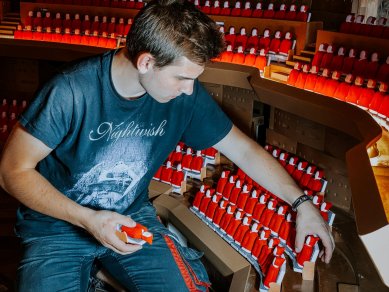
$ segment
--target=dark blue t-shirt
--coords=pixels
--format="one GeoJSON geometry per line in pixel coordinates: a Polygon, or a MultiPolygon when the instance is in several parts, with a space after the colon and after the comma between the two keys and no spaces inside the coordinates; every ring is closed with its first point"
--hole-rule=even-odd
{"type": "MultiPolygon", "coordinates": [[[[212,146],[221,140],[231,129],[232,123],[197,80],[192,95],[182,95],[166,103],[159,103],[147,94],[135,100],[126,100],[116,92],[111,77],[111,66],[115,50],[100,56],[87,59],[56,76],[42,88],[28,109],[21,117],[20,121],[29,133],[54,150],[38,164],[37,170],[62,193],[78,203],[96,210],[103,209],[129,214],[137,210],[142,203],[148,199],[147,191],[150,180],[159,167],[180,140],[198,150],[212,146]]],[[[26,219],[30,214],[35,218],[43,215],[23,207],[18,214],[26,219]]]]}

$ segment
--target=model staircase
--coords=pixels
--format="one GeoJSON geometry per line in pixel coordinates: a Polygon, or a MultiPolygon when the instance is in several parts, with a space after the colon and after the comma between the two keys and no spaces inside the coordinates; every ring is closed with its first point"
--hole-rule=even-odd
{"type": "Polygon", "coordinates": [[[276,81],[286,83],[287,80],[291,70],[292,70],[296,62],[309,63],[311,63],[313,58],[315,54],[314,47],[307,46],[307,48],[301,51],[299,55],[292,55],[291,58],[284,63],[271,63],[268,70],[269,72],[268,77],[276,81]]]}
{"type": "Polygon", "coordinates": [[[275,64],[270,64],[270,78],[273,80],[280,82],[286,83],[288,77],[290,72],[292,69],[291,67],[285,64],[279,63],[275,64]]]}
{"type": "Polygon", "coordinates": [[[17,28],[17,26],[20,22],[20,16],[19,12],[10,12],[5,14],[2,21],[0,21],[0,38],[13,38],[14,34],[14,32],[17,28]]]}
{"type": "Polygon", "coordinates": [[[307,63],[311,63],[313,58],[315,54],[315,52],[311,50],[305,49],[307,50],[302,50],[300,53],[300,55],[293,55],[293,61],[298,62],[307,63]]]}

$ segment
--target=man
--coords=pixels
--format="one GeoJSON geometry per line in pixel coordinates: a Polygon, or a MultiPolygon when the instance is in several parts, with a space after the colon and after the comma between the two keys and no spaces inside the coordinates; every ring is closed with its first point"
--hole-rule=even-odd
{"type": "MultiPolygon", "coordinates": [[[[92,264],[97,261],[128,290],[145,291],[166,291],[206,290],[209,285],[208,277],[199,259],[201,254],[193,250],[180,246],[172,234],[157,221],[154,209],[148,201],[147,190],[151,177],[180,140],[198,150],[213,146],[226,155],[255,180],[290,204],[303,194],[288,175],[270,155],[236,128],[197,81],[197,77],[203,72],[205,63],[223,50],[223,38],[214,22],[187,2],[171,0],[155,0],[138,13],[128,35],[126,48],[88,59],[57,75],[43,87],[10,136],[4,151],[0,167],[1,186],[24,205],[18,210],[17,232],[22,239],[24,254],[18,272],[19,291],[86,291],[92,264]],[[142,246],[124,243],[114,234],[117,224],[134,226],[135,222],[145,225],[154,235],[153,244],[142,246]]],[[[324,261],[329,262],[333,249],[332,238],[326,225],[313,205],[308,202],[298,206],[297,229],[297,248],[301,248],[306,234],[317,233],[325,246],[324,261]]]]}

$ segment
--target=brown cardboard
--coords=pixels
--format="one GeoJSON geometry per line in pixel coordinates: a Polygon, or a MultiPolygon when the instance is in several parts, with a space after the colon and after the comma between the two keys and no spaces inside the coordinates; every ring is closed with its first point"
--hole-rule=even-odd
{"type": "Polygon", "coordinates": [[[303,280],[307,280],[312,281],[314,280],[315,268],[315,264],[314,262],[306,261],[304,263],[302,275],[303,280]]]}
{"type": "Polygon", "coordinates": [[[155,198],[156,197],[162,194],[168,194],[172,192],[172,186],[169,185],[155,180],[151,180],[151,181],[148,188],[149,194],[149,199],[155,198]]]}
{"type": "Polygon", "coordinates": [[[228,291],[234,292],[237,291],[245,291],[246,284],[250,275],[251,267],[250,263],[204,223],[186,207],[178,201],[171,197],[164,194],[155,199],[153,203],[157,210],[158,215],[172,224],[182,233],[195,248],[203,252],[206,259],[225,277],[233,277],[228,291]]]}

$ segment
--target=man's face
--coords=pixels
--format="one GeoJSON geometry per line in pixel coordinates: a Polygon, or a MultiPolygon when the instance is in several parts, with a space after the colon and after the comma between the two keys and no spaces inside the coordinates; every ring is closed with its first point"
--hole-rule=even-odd
{"type": "Polygon", "coordinates": [[[185,57],[181,57],[170,65],[165,66],[161,68],[158,68],[153,65],[144,74],[140,74],[140,82],[142,86],[146,91],[149,94],[157,101],[161,103],[166,103],[183,93],[188,95],[192,94],[193,90],[194,81],[204,70],[204,66],[192,62],[185,57]]]}

